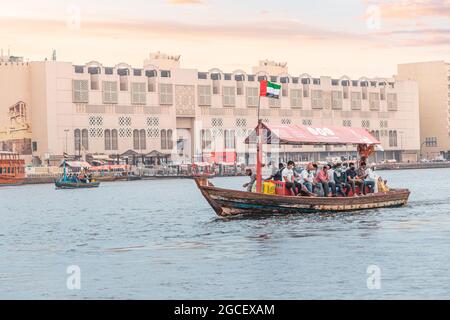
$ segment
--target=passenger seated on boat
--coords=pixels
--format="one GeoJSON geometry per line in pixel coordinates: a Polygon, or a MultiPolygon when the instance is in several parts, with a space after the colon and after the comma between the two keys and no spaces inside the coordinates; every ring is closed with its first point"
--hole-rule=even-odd
{"type": "Polygon", "coordinates": [[[332,163],[328,163],[330,164],[327,164],[328,169],[327,171],[329,182],[329,188],[331,189],[331,193],[334,198],[336,195],[336,184],[334,178],[334,166],[332,163]]]}
{"type": "Polygon", "coordinates": [[[279,163],[278,168],[278,170],[268,178],[266,180],[283,181],[282,175],[282,171],[283,171],[285,167],[283,163],[279,163]]]}
{"type": "Polygon", "coordinates": [[[360,187],[359,188],[359,195],[363,195],[361,193],[364,187],[364,181],[359,178],[357,172],[355,168],[355,164],[350,162],[349,167],[350,168],[346,171],[347,177],[347,182],[350,186],[353,194],[355,196],[357,196],[356,191],[356,186],[360,187]]]}
{"type": "Polygon", "coordinates": [[[295,164],[292,160],[287,163],[287,167],[283,169],[282,174],[282,178],[285,183],[286,189],[291,190],[294,196],[298,194],[296,186],[294,170],[293,171],[295,164]]]}
{"type": "Polygon", "coordinates": [[[309,163],[306,168],[306,169],[301,172],[301,181],[308,191],[308,192],[312,193],[313,192],[314,176],[314,168],[312,164],[313,163],[309,163]]]}
{"type": "Polygon", "coordinates": [[[250,182],[244,184],[243,187],[247,189],[248,192],[251,192],[252,190],[253,184],[255,183],[256,179],[256,174],[253,174],[252,169],[248,168],[245,171],[245,175],[250,177],[250,182]]]}
{"type": "Polygon", "coordinates": [[[378,192],[380,192],[384,193],[389,192],[389,187],[387,185],[387,180],[383,180],[382,177],[378,177],[377,184],[378,188],[378,192]]]}
{"type": "Polygon", "coordinates": [[[375,190],[375,183],[376,179],[373,172],[370,168],[367,168],[366,162],[362,161],[361,160],[358,170],[358,178],[363,182],[362,187],[362,191],[365,196],[366,194],[366,186],[369,187],[370,193],[373,193],[375,190]]]}
{"type": "MultiPolygon", "coordinates": [[[[317,182],[321,185],[321,189],[323,190],[323,195],[324,197],[328,197],[332,195],[332,193],[330,191],[330,182],[328,174],[328,165],[324,165],[322,169],[318,171],[316,178],[317,182]]],[[[334,182],[332,184],[334,187],[334,182]]]]}
{"type": "Polygon", "coordinates": [[[348,194],[350,190],[350,186],[347,182],[347,175],[345,169],[343,168],[341,163],[337,163],[335,166],[334,171],[334,178],[336,186],[336,193],[345,197],[349,195],[348,194]]]}

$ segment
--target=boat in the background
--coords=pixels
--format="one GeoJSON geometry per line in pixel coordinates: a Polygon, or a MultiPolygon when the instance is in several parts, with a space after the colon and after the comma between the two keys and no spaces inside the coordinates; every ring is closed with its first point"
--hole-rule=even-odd
{"type": "Polygon", "coordinates": [[[294,196],[285,189],[284,182],[272,181],[275,185],[275,194],[265,194],[262,189],[262,144],[294,145],[357,145],[359,154],[363,157],[368,157],[380,142],[376,139],[366,130],[362,128],[335,127],[323,128],[290,125],[272,126],[259,121],[258,125],[253,134],[246,139],[246,144],[254,140],[257,144],[257,170],[256,192],[250,192],[226,189],[215,187],[207,178],[197,178],[196,183],[203,196],[219,216],[231,216],[249,214],[257,215],[266,214],[296,214],[319,213],[336,213],[350,211],[402,206],[407,204],[410,193],[409,189],[391,189],[386,192],[373,193],[357,197],[319,197],[307,195],[294,196]]]}
{"type": "Polygon", "coordinates": [[[79,178],[75,175],[71,177],[70,178],[67,174],[66,161],[65,159],[63,162],[63,176],[60,180],[56,181],[55,182],[55,187],[58,189],[76,189],[95,188],[99,187],[100,183],[99,181],[93,180],[95,179],[90,180],[86,177],[85,179],[81,179],[79,178]]]}
{"type": "Polygon", "coordinates": [[[20,158],[19,154],[11,152],[0,151],[0,186],[13,185],[18,185],[23,183],[25,179],[25,161],[20,158]]]}

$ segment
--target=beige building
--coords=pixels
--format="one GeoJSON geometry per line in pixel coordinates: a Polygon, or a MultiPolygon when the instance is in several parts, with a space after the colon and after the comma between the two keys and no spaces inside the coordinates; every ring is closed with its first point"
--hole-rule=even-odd
{"type": "Polygon", "coordinates": [[[442,155],[450,160],[450,64],[443,61],[434,61],[430,62],[422,62],[418,63],[402,64],[398,66],[398,80],[414,80],[418,82],[419,90],[419,94],[421,145],[421,149],[422,157],[431,159],[442,155]]]}
{"type": "MultiPolygon", "coordinates": [[[[25,63],[17,61],[0,61],[0,127],[8,128],[21,115],[22,101],[27,106],[24,118],[17,122],[17,126],[28,123],[31,134],[30,154],[36,162],[61,159],[63,153],[84,156],[91,154],[120,155],[124,154],[138,158],[155,150],[169,156],[172,161],[180,162],[234,160],[232,155],[236,153],[238,162],[253,163],[255,158],[255,146],[246,146],[242,141],[256,125],[259,96],[259,80],[265,79],[282,84],[282,95],[279,100],[261,97],[261,117],[266,122],[274,124],[302,124],[318,127],[335,126],[364,127],[380,139],[384,150],[376,152],[376,160],[391,159],[417,161],[420,146],[418,90],[416,81],[384,79],[314,76],[305,73],[296,75],[288,72],[287,63],[263,61],[249,73],[242,70],[227,72],[217,69],[207,71],[182,68],[179,57],[154,52],[140,68],[124,63],[109,67],[95,61],[80,65],[57,61],[44,61],[25,63]],[[18,109],[10,109],[19,103],[18,109]]],[[[297,160],[322,159],[331,156],[345,155],[354,152],[354,148],[336,147],[271,147],[267,156],[277,162],[279,157],[297,160]]],[[[0,135],[0,148],[11,149],[11,131],[0,135]]]]}

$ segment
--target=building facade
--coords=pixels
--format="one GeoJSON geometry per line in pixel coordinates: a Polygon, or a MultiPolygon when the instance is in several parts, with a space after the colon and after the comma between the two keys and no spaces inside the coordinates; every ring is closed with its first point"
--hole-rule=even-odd
{"type": "MultiPolygon", "coordinates": [[[[242,70],[227,73],[216,68],[206,71],[181,68],[180,57],[156,53],[145,60],[143,67],[137,68],[125,63],[110,67],[94,61],[81,65],[58,61],[20,62],[0,62],[0,127],[9,128],[13,122],[28,123],[30,149],[28,153],[37,163],[62,158],[63,154],[85,156],[91,154],[120,155],[124,153],[142,155],[157,151],[168,156],[174,162],[217,161],[219,153],[225,162],[232,161],[251,163],[255,160],[255,148],[244,144],[243,140],[256,127],[258,106],[260,102],[260,117],[266,122],[274,124],[300,124],[318,127],[335,126],[362,127],[372,132],[381,142],[384,150],[377,152],[375,160],[391,159],[416,161],[420,147],[418,87],[416,81],[406,80],[360,78],[356,80],[345,76],[337,79],[325,76],[314,77],[307,74],[293,75],[288,72],[287,64],[263,61],[249,73],[242,70]],[[259,82],[263,78],[282,85],[281,99],[259,98],[259,82]]],[[[329,156],[344,155],[355,150],[351,147],[283,147],[270,146],[268,156],[276,162],[279,158],[299,160],[323,160],[329,156]]],[[[0,148],[10,149],[11,132],[5,129],[0,148]]]]}
{"type": "Polygon", "coordinates": [[[450,160],[450,64],[443,61],[426,62],[405,64],[398,65],[398,80],[413,80],[418,82],[419,90],[420,129],[421,135],[420,139],[421,143],[421,154],[423,158],[433,159],[439,156],[443,156],[450,160]]]}

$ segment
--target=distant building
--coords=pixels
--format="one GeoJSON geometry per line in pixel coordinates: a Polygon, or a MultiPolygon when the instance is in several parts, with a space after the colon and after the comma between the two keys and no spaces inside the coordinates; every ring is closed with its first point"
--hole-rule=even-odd
{"type": "MultiPolygon", "coordinates": [[[[238,162],[255,163],[255,147],[243,145],[243,139],[256,127],[259,96],[259,81],[265,79],[282,84],[282,94],[279,100],[261,98],[261,119],[272,124],[301,124],[321,127],[332,126],[364,127],[381,140],[384,151],[378,151],[374,159],[417,160],[420,147],[418,90],[416,81],[360,77],[356,80],[348,77],[333,78],[325,76],[315,77],[305,73],[297,75],[288,72],[287,63],[261,61],[250,73],[240,70],[225,72],[217,68],[206,71],[181,68],[180,57],[153,52],[142,67],[134,67],[124,62],[110,67],[94,61],[81,65],[57,61],[42,61],[16,65],[0,63],[0,127],[10,125],[10,107],[19,101],[25,103],[32,130],[31,155],[38,160],[62,157],[63,153],[85,156],[91,154],[122,155],[137,155],[157,153],[179,162],[223,160],[234,160],[232,155],[236,154],[238,162]]],[[[280,146],[267,148],[270,159],[319,160],[354,152],[354,147],[309,147],[280,146]]]]}
{"type": "Polygon", "coordinates": [[[450,64],[443,61],[434,61],[430,62],[425,62],[402,64],[398,65],[398,80],[413,80],[418,82],[420,99],[419,103],[420,115],[421,147],[421,153],[424,158],[434,158],[442,155],[450,160],[450,64]]]}

